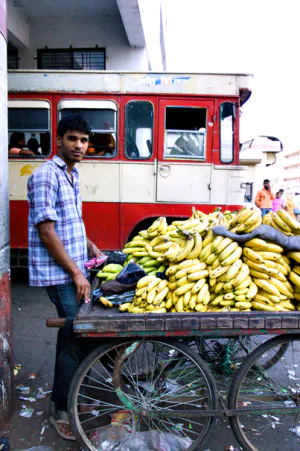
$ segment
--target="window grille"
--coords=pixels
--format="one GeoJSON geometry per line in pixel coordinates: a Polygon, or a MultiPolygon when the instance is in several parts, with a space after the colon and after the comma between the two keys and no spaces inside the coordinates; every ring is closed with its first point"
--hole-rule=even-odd
{"type": "Polygon", "coordinates": [[[45,70],[49,69],[64,70],[105,70],[105,48],[81,49],[74,49],[70,48],[68,49],[39,49],[37,52],[37,68],[45,70]]]}

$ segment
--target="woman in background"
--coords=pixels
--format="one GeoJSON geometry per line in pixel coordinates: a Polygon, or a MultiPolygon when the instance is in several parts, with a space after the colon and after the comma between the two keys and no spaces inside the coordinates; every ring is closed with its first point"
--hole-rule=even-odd
{"type": "Polygon", "coordinates": [[[276,196],[275,199],[272,200],[272,211],[276,212],[277,210],[285,208],[284,207],[284,201],[281,197],[280,192],[276,192],[276,196]]]}

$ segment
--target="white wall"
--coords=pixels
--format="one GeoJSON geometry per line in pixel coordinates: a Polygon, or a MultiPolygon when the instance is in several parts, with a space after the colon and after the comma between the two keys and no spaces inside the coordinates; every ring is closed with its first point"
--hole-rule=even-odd
{"type": "Polygon", "coordinates": [[[26,46],[28,47],[29,43],[29,25],[28,20],[26,16],[18,6],[16,6],[16,2],[13,0],[7,0],[7,21],[8,37],[10,42],[18,48],[26,46]]]}
{"type": "Polygon", "coordinates": [[[127,37],[120,17],[116,16],[91,19],[42,19],[30,22],[30,38],[29,49],[21,49],[19,52],[20,59],[19,64],[20,69],[37,69],[37,49],[42,49],[46,46],[49,48],[67,48],[71,45],[75,48],[95,47],[95,45],[106,48],[106,70],[129,70],[140,71],[147,70],[148,66],[147,56],[145,50],[140,48],[131,48],[128,43],[127,37]]]}

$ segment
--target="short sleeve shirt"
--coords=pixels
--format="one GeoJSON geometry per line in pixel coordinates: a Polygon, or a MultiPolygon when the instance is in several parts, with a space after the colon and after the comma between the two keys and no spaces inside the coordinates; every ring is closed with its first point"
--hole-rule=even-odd
{"type": "Polygon", "coordinates": [[[56,156],[42,166],[32,174],[28,181],[28,200],[29,204],[28,235],[29,281],[31,286],[49,286],[67,283],[72,281],[70,274],[54,260],[38,236],[37,224],[46,221],[55,221],[55,230],[69,256],[71,257],[85,276],[89,274],[83,264],[88,260],[86,232],[82,218],[82,203],[79,188],[78,170],[74,167],[71,172],[73,182],[70,181],[67,175],[67,166],[65,162],[56,156]]]}

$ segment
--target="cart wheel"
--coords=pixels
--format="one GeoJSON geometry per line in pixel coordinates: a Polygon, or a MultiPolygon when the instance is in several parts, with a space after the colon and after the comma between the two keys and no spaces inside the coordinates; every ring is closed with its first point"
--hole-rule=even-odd
{"type": "Polygon", "coordinates": [[[242,415],[233,416],[229,418],[232,429],[238,441],[245,451],[287,450],[292,451],[300,449],[299,437],[300,423],[300,365],[299,361],[300,339],[299,335],[276,336],[261,345],[247,357],[235,375],[229,392],[228,401],[229,409],[239,409],[246,408],[252,410],[242,415]]]}
{"type": "MultiPolygon", "coordinates": [[[[217,390],[212,375],[203,360],[187,346],[176,341],[156,339],[138,340],[131,339],[124,342],[117,341],[95,349],[79,367],[73,379],[69,393],[69,413],[71,425],[76,438],[85,450],[97,450],[97,439],[102,427],[111,425],[113,414],[114,425],[117,418],[123,428],[117,449],[123,450],[127,449],[140,451],[142,445],[146,449],[169,449],[173,451],[198,450],[208,436],[213,423],[213,417],[201,415],[201,411],[217,409],[217,390]],[[147,445],[140,440],[148,440],[147,445]],[[197,411],[191,414],[188,410],[197,411]]],[[[111,430],[118,431],[113,426],[111,430]]]]}

